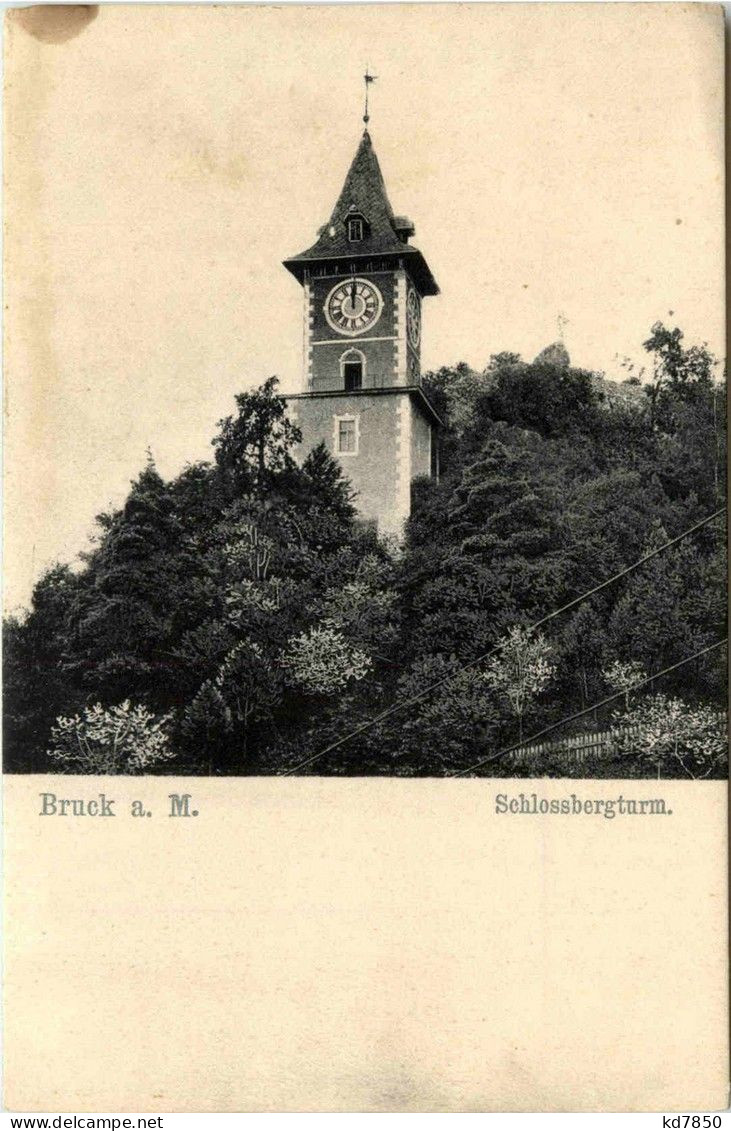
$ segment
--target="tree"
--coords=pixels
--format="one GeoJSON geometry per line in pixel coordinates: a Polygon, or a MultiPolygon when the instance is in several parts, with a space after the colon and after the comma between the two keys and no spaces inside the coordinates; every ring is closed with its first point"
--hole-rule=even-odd
{"type": "Polygon", "coordinates": [[[629,711],[630,702],[629,693],[637,685],[647,678],[647,674],[643,665],[637,661],[624,661],[616,659],[603,670],[602,675],[605,681],[611,689],[617,692],[624,692],[625,709],[629,711]]]}
{"type": "Polygon", "coordinates": [[[532,438],[503,433],[485,443],[477,459],[465,467],[453,497],[448,535],[455,548],[452,558],[457,571],[462,572],[462,562],[479,563],[483,568],[482,584],[491,592],[494,607],[505,619],[515,619],[515,614],[527,616],[551,606],[565,590],[570,562],[562,549],[561,500],[552,479],[540,470],[540,462],[532,438]]]}
{"type": "MultiPolygon", "coordinates": [[[[716,642],[721,637],[725,618],[725,574],[722,548],[695,536],[656,556],[631,575],[615,605],[608,623],[608,644],[616,657],[636,660],[651,675],[716,642]]],[[[652,525],[644,550],[648,552],[664,544],[669,538],[661,522],[652,525]]],[[[697,665],[696,676],[706,673],[713,685],[715,658],[711,657],[697,665]]],[[[689,673],[686,668],[672,678],[686,685],[689,673]]],[[[718,534],[711,537],[718,542],[718,534]]]]}
{"type": "Polygon", "coordinates": [[[456,366],[446,367],[425,374],[421,380],[424,391],[445,424],[440,440],[440,460],[442,474],[447,473],[460,460],[460,451],[466,437],[472,437],[477,426],[477,411],[480,395],[489,388],[491,378],[472,369],[464,362],[459,362],[456,366]]]}
{"type": "MultiPolygon", "coordinates": [[[[705,347],[687,347],[680,332],[656,325],[645,345],[657,364],[655,397],[572,367],[564,348],[551,347],[530,364],[505,351],[492,356],[482,373],[463,363],[427,374],[424,387],[447,423],[441,442],[442,478],[415,481],[406,543],[397,553],[355,521],[352,488],[323,442],[298,465],[293,456],[300,436],[273,379],[239,397],[214,439],[215,461],[193,464],[165,483],[150,458],[121,507],[97,517],[97,540],[79,568],[55,567],[37,585],[29,611],[5,622],[6,759],[13,770],[45,770],[51,727],[98,703],[107,711],[129,699],[156,718],[171,714],[166,733],[194,772],[244,773],[277,771],[323,749],[403,696],[411,698],[435,681],[431,694],[337,747],[316,765],[322,773],[442,773],[472,764],[506,739],[508,722],[521,732],[530,713],[552,721],[604,697],[607,668],[639,663],[650,675],[723,637],[725,556],[719,525],[707,527],[552,622],[552,651],[542,657],[552,678],[550,702],[539,703],[548,673],[531,669],[529,647],[510,658],[510,635],[607,579],[723,504],[724,392],[713,380],[713,360],[705,347]],[[460,666],[487,654],[501,639],[500,651],[486,671],[460,666]]],[[[721,707],[726,683],[721,652],[715,651],[667,676],[667,694],[681,696],[691,712],[721,707]]]]}
{"type": "Polygon", "coordinates": [[[279,662],[285,673],[285,679],[289,685],[308,695],[332,695],[342,690],[350,680],[359,681],[365,677],[371,665],[371,659],[362,650],[350,644],[340,631],[333,627],[314,628],[291,639],[285,651],[281,654],[279,662]]]}
{"type": "Polygon", "coordinates": [[[66,662],[68,669],[83,687],[110,703],[126,697],[163,703],[169,682],[170,648],[179,612],[178,591],[181,578],[186,576],[192,563],[169,492],[151,458],[132,487],[123,508],[110,519],[90,560],[72,611],[66,662]]]}
{"type": "Polygon", "coordinates": [[[271,724],[274,710],[281,699],[282,689],[272,659],[257,642],[242,640],[229,650],[212,679],[205,681],[189,705],[184,709],[179,728],[182,741],[188,750],[205,749],[210,773],[215,763],[220,768],[251,772],[250,752],[253,738],[262,725],[271,724]]]}
{"type": "Polygon", "coordinates": [[[684,333],[678,328],[670,329],[659,321],[652,326],[650,335],[642,346],[652,357],[652,372],[650,380],[646,387],[651,406],[651,423],[667,428],[673,424],[673,403],[679,400],[693,400],[712,387],[713,371],[717,361],[705,345],[683,348],[684,333]]]}
{"type": "Polygon", "coordinates": [[[398,678],[395,700],[403,702],[430,689],[417,703],[400,711],[376,727],[368,736],[368,745],[375,751],[388,753],[389,758],[380,760],[389,771],[405,776],[432,774],[440,775],[465,769],[493,750],[500,719],[494,696],[482,673],[475,669],[462,670],[458,657],[439,655],[419,658],[398,678]]]}
{"type": "Polygon", "coordinates": [[[552,661],[552,650],[545,638],[520,628],[513,628],[498,647],[498,654],[488,661],[483,677],[487,685],[508,702],[518,721],[519,741],[523,740],[523,719],[537,698],[550,682],[555,672],[555,667],[552,661]]]}
{"type": "Polygon", "coordinates": [[[308,506],[317,506],[331,513],[343,523],[351,523],[355,516],[357,510],[353,504],[354,494],[349,482],[343,475],[341,467],[329,452],[325,444],[321,442],[309,452],[302,465],[302,476],[304,480],[304,497],[308,506]]]}
{"type": "Polygon", "coordinates": [[[493,421],[504,421],[511,425],[534,430],[545,436],[560,435],[575,429],[592,430],[598,425],[602,397],[590,372],[566,366],[563,356],[551,354],[547,356],[540,355],[533,363],[517,362],[512,355],[500,355],[494,359],[491,386],[484,394],[478,412],[486,413],[493,421]]]}
{"type": "Polygon", "coordinates": [[[47,768],[46,749],[49,731],[54,720],[63,710],[76,709],[83,701],[83,692],[68,671],[65,664],[75,605],[83,582],[68,566],[57,564],[49,569],[33,588],[30,610],[24,615],[6,618],[3,628],[3,746],[4,766],[7,772],[42,772],[47,768]]]}
{"type": "Polygon", "coordinates": [[[385,652],[399,641],[398,595],[394,587],[393,566],[388,560],[372,552],[362,557],[352,578],[327,588],[319,602],[313,608],[314,615],[323,627],[334,629],[367,652],[385,652]]]}
{"type": "Polygon", "coordinates": [[[185,466],[181,473],[168,483],[168,491],[174,513],[184,536],[203,538],[220,519],[228,501],[223,492],[221,480],[216,468],[208,462],[201,461],[185,466]]]}
{"type": "Polygon", "coordinates": [[[465,661],[489,650],[500,634],[502,617],[513,618],[514,609],[502,587],[502,578],[482,562],[462,559],[455,555],[435,568],[433,575],[412,580],[413,592],[410,596],[408,653],[414,660],[420,656],[455,654],[465,661]]]}
{"type": "Polygon", "coordinates": [[[727,737],[726,716],[724,712],[707,706],[691,707],[679,698],[658,694],[642,699],[627,711],[615,714],[615,721],[625,730],[625,736],[619,740],[619,750],[625,754],[633,754],[656,767],[658,780],[663,771],[671,773],[679,768],[691,779],[706,778],[720,771],[727,757],[727,737]]]}
{"type": "Polygon", "coordinates": [[[106,710],[98,702],[72,717],[59,717],[51,730],[48,754],[51,762],[64,771],[86,774],[130,774],[148,772],[153,768],[174,758],[166,732],[169,716],[157,717],[141,705],[133,706],[127,700],[106,710]]]}
{"type": "Polygon", "coordinates": [[[586,602],[565,616],[557,627],[557,680],[566,687],[566,691],[570,693],[572,686],[578,687],[580,708],[585,708],[599,699],[600,672],[606,649],[605,617],[602,609],[597,609],[592,603],[586,602]]]}
{"type": "Polygon", "coordinates": [[[243,492],[263,493],[272,486],[276,476],[290,468],[292,447],[301,440],[301,432],[286,416],[286,400],[276,393],[279,379],[273,376],[256,389],[236,395],[237,416],[228,416],[219,421],[219,432],[212,442],[217,466],[227,494],[231,498],[243,492]]]}
{"type": "MultiPolygon", "coordinates": [[[[587,589],[618,572],[645,553],[652,521],[677,522],[674,510],[658,481],[638,471],[620,467],[597,474],[587,481],[576,483],[567,494],[564,513],[565,535],[570,551],[574,584],[577,592],[587,589]]],[[[684,527],[677,525],[678,533],[684,527]]]]}

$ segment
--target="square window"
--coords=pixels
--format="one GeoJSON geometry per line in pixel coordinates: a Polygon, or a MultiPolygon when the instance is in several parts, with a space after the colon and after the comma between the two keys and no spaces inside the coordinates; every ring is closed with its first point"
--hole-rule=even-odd
{"type": "Polygon", "coordinates": [[[349,419],[343,419],[338,422],[338,453],[355,454],[357,438],[356,431],[356,420],[351,418],[349,419]]]}

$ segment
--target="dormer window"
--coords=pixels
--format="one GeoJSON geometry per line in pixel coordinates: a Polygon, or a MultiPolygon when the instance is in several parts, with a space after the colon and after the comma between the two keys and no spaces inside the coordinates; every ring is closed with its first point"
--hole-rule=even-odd
{"type": "Polygon", "coordinates": [[[350,242],[359,242],[363,240],[364,236],[364,226],[363,219],[359,217],[352,217],[347,220],[348,232],[348,238],[350,242]]]}

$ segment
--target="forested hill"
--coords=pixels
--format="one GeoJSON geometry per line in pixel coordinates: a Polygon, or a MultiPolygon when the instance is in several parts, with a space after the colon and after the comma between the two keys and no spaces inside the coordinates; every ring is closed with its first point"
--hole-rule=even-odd
{"type": "MultiPolygon", "coordinates": [[[[272,378],[254,392],[238,395],[235,414],[219,423],[212,462],[192,465],[166,483],[149,460],[120,510],[98,516],[96,539],[80,570],[57,564],[37,583],[29,613],[5,624],[5,758],[8,771],[147,772],[243,774],[274,773],[298,766],[395,704],[430,692],[311,762],[310,773],[440,775],[461,770],[510,744],[696,654],[725,636],[725,524],[713,522],[536,633],[529,626],[725,505],[725,386],[714,378],[714,360],[704,347],[686,346],[681,332],[657,324],[645,344],[649,368],[642,385],[609,383],[573,366],[559,344],[529,363],[508,352],[494,356],[482,373],[461,365],[427,374],[424,389],[447,424],[441,439],[441,481],[416,480],[405,546],[387,545],[357,525],[348,484],[322,446],[298,468],[289,454],[298,436],[272,378]]],[[[622,774],[720,774],[726,653],[717,648],[557,733],[627,722],[645,728],[643,749],[624,759],[622,774]]],[[[498,756],[489,773],[517,772],[498,756]]]]}

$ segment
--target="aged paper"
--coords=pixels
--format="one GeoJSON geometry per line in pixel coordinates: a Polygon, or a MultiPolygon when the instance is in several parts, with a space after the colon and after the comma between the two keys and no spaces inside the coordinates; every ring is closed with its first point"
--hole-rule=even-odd
{"type": "MultiPolygon", "coordinates": [[[[163,779],[70,779],[80,797],[101,789],[120,802],[116,823],[70,822],[38,826],[39,795],[54,779],[11,777],[6,783],[8,922],[6,1106],[24,1110],[248,1111],[253,1110],[509,1111],[718,1109],[726,1106],[725,791],[724,783],[662,783],[672,817],[630,818],[496,816],[494,782],[275,780],[187,783],[200,815],[182,823],[168,817],[170,784],[163,779]],[[155,815],[140,826],[124,812],[138,795],[155,815]]],[[[507,782],[505,792],[538,791],[542,797],[594,796],[596,783],[507,782]]],[[[600,795],[628,793],[631,783],[606,783],[600,795]]],[[[635,783],[633,796],[657,796],[651,784],[635,783]]]]}
{"type": "MultiPolygon", "coordinates": [[[[727,798],[718,695],[724,628],[675,614],[689,593],[675,587],[651,622],[681,625],[655,655],[636,632],[639,589],[599,625],[592,668],[545,636],[529,638],[536,704],[505,689],[509,636],[646,556],[683,553],[667,584],[691,572],[704,610],[717,597],[725,403],[715,360],[724,358],[723,17],[717,5],[35,6],[5,14],[5,606],[9,616],[5,764],[5,1107],[20,1111],[660,1111],[724,1109],[728,1091],[727,798]],[[192,603],[185,581],[205,558],[218,578],[238,545],[249,572],[214,594],[232,615],[157,652],[178,606],[151,622],[149,651],[124,647],[141,625],[133,563],[160,531],[149,518],[186,463],[213,459],[211,437],[238,395],[277,373],[303,450],[321,440],[358,486],[358,521],[366,563],[311,603],[301,571],[291,595],[272,530],[234,499],[154,590],[155,615],[168,587],[192,603]],[[402,643],[393,610],[414,478],[460,487],[455,451],[474,436],[459,411],[483,395],[503,446],[539,502],[521,521],[540,533],[556,576],[531,575],[523,605],[489,606],[493,575],[476,578],[483,605],[443,605],[402,643]],[[637,549],[594,574],[603,541],[564,582],[584,513],[571,494],[566,545],[556,536],[580,461],[549,479],[572,447],[549,412],[564,389],[568,414],[579,393],[634,404],[663,451],[657,463],[585,507],[637,549]],[[382,612],[348,634],[339,591],[382,612]],[[58,655],[39,643],[28,607],[51,609],[58,655]],[[700,390],[703,412],[676,425],[686,379],[700,390]],[[651,731],[663,709],[685,719],[682,741],[651,731]],[[280,649],[268,683],[257,670],[270,639],[280,649]],[[520,417],[538,379],[547,381],[534,418],[520,417]],[[524,381],[518,407],[498,400],[511,381],[524,381]],[[220,730],[200,722],[213,699],[220,707],[220,730]],[[693,491],[673,476],[672,460],[699,481],[693,491]],[[257,637],[245,619],[253,609],[269,627],[257,637]],[[215,634],[225,660],[205,669],[215,634]],[[293,608],[292,625],[279,639],[282,608],[293,608]],[[644,495],[658,512],[634,519],[644,495]],[[558,728],[574,712],[587,726],[558,728]]],[[[287,483],[262,491],[263,460],[248,463],[237,494],[275,516],[287,483]]],[[[444,553],[444,574],[462,583],[465,559],[444,553]]],[[[299,552],[307,541],[296,512],[284,524],[299,552]]],[[[307,568],[328,558],[327,525],[307,568]]],[[[491,508],[467,531],[474,546],[491,508]]]]}

